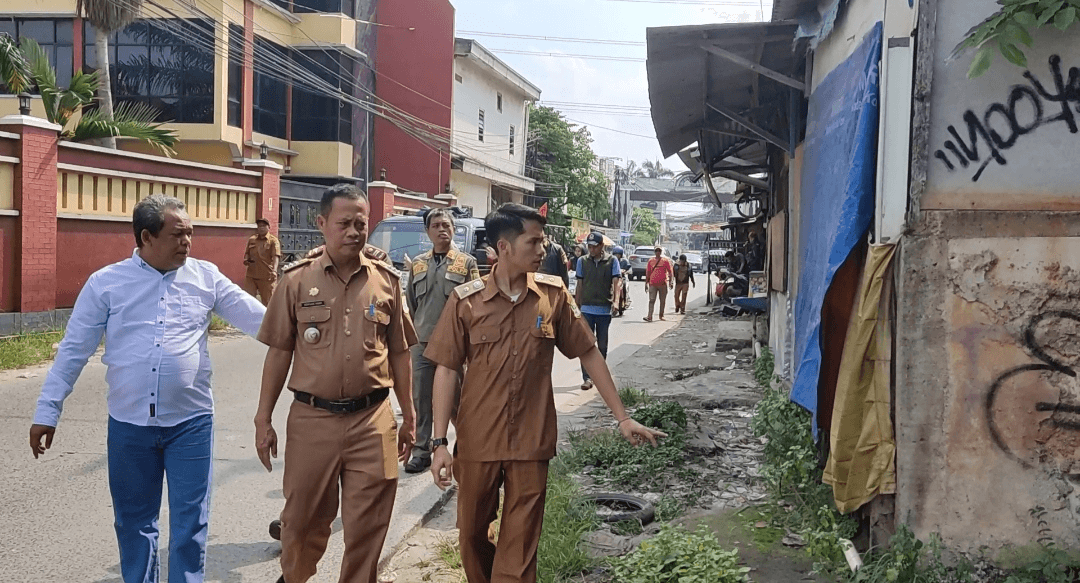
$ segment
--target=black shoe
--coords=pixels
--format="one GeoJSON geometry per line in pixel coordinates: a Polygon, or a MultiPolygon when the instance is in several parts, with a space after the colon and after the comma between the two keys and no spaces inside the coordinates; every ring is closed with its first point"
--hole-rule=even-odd
{"type": "Polygon", "coordinates": [[[285,580],[283,575],[281,575],[277,581],[276,583],[285,583],[285,580]]]}
{"type": "Polygon", "coordinates": [[[404,469],[406,473],[413,474],[421,473],[429,468],[431,464],[430,458],[421,458],[415,457],[405,464],[404,469]]]}
{"type": "Polygon", "coordinates": [[[281,541],[281,520],[273,520],[270,524],[268,529],[270,537],[274,540],[281,541]]]}

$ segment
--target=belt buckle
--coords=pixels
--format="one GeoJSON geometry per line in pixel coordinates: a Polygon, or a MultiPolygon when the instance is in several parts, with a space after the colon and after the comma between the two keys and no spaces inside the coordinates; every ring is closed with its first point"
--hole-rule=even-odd
{"type": "Polygon", "coordinates": [[[349,401],[329,401],[328,406],[331,413],[342,415],[353,412],[353,403],[349,401]]]}

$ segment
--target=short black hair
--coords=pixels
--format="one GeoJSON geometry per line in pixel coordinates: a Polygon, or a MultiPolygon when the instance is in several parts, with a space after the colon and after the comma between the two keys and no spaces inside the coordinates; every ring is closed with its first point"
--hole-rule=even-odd
{"type": "Polygon", "coordinates": [[[369,202],[367,195],[364,190],[352,183],[338,183],[327,189],[323,194],[320,203],[320,214],[324,217],[329,217],[335,199],[342,198],[349,200],[362,200],[366,203],[369,202]]]}
{"type": "Polygon", "coordinates": [[[436,218],[448,218],[453,227],[455,223],[454,215],[448,209],[440,208],[436,208],[427,211],[423,216],[423,220],[425,228],[430,227],[431,222],[436,218]]]}
{"type": "Polygon", "coordinates": [[[679,260],[682,261],[686,261],[687,259],[686,255],[685,254],[681,254],[679,257],[679,260]]]}
{"type": "Polygon", "coordinates": [[[165,213],[170,210],[181,211],[186,211],[185,203],[177,198],[158,193],[151,195],[136,203],[133,209],[133,230],[137,247],[142,248],[141,232],[145,229],[152,237],[157,237],[163,228],[165,221],[165,213]]]}
{"type": "Polygon", "coordinates": [[[538,222],[542,226],[546,226],[548,220],[534,208],[516,203],[505,203],[485,217],[485,229],[487,241],[491,247],[497,248],[497,242],[501,239],[507,239],[508,241],[521,235],[525,229],[525,221],[529,220],[538,222]]]}

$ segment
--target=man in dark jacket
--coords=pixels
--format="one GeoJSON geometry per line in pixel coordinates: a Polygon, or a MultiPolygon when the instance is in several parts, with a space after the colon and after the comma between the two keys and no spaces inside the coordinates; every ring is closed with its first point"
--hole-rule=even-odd
{"type": "Polygon", "coordinates": [[[545,257],[538,271],[540,273],[558,276],[563,280],[565,286],[569,287],[569,281],[567,265],[568,261],[566,254],[560,245],[549,238],[551,237],[545,237],[545,257]]]}

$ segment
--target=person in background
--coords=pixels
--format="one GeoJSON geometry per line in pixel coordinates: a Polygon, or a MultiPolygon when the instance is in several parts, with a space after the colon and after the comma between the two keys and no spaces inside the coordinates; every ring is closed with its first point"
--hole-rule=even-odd
{"type": "Polygon", "coordinates": [[[406,473],[414,474],[424,471],[430,466],[431,454],[428,444],[430,440],[433,420],[431,398],[436,365],[422,356],[427,343],[451,292],[457,286],[480,278],[476,260],[468,254],[454,248],[452,244],[455,225],[452,214],[444,209],[436,209],[424,214],[426,233],[433,245],[432,249],[418,256],[412,261],[410,274],[406,289],[406,299],[419,342],[412,347],[413,399],[417,414],[416,444],[413,449],[413,456],[404,467],[406,473]]]}
{"type": "Polygon", "coordinates": [[[278,276],[278,264],[282,254],[280,241],[273,235],[269,233],[270,225],[268,220],[263,218],[256,219],[257,233],[249,238],[245,252],[244,263],[246,267],[246,272],[243,289],[253,296],[258,295],[264,306],[268,304],[275,288],[278,276]]]}
{"type": "Polygon", "coordinates": [[[156,193],[138,202],[133,209],[133,228],[136,247],[131,257],[92,273],[78,296],[56,358],[45,379],[30,432],[30,445],[35,459],[51,448],[65,399],[104,336],[109,419],[107,442],[108,477],[120,557],[120,575],[125,583],[154,583],[158,581],[158,520],[162,501],[163,479],[167,479],[169,495],[169,581],[196,583],[204,580],[212,472],[214,402],[211,387],[212,368],[207,349],[207,335],[212,311],[253,337],[258,331],[266,308],[222,274],[212,263],[191,258],[193,228],[182,201],[156,193]]]}
{"type": "Polygon", "coordinates": [[[559,276],[563,281],[565,286],[569,286],[568,261],[566,254],[560,245],[552,240],[549,236],[545,236],[545,258],[538,271],[540,273],[559,276]]]}
{"type": "Polygon", "coordinates": [[[537,550],[543,523],[549,460],[555,455],[558,430],[551,376],[555,348],[570,358],[580,358],[614,416],[622,436],[632,444],[654,443],[664,433],[647,428],[628,416],[603,358],[576,305],[558,277],[535,273],[544,257],[543,227],[547,220],[534,209],[513,203],[502,205],[485,219],[486,236],[499,252],[500,261],[486,281],[477,281],[455,288],[424,355],[438,364],[433,400],[435,416],[432,473],[436,485],[444,490],[458,480],[458,519],[461,560],[469,583],[532,583],[536,582],[537,550]],[[457,420],[457,456],[451,455],[446,438],[458,375],[466,365],[457,420]],[[499,513],[501,485],[504,491],[498,546],[489,541],[489,526],[499,513]]]}
{"type": "Polygon", "coordinates": [[[673,268],[673,277],[675,284],[675,313],[681,313],[685,315],[686,301],[689,288],[692,284],[696,288],[692,267],[688,262],[685,254],[682,254],[673,268]]]}
{"type": "Polygon", "coordinates": [[[580,258],[586,254],[584,247],[580,244],[575,244],[573,250],[573,256],[569,258],[568,264],[568,272],[572,272],[576,273],[577,263],[580,258]]]}
{"type": "Polygon", "coordinates": [[[751,232],[748,237],[748,242],[746,248],[746,266],[747,272],[764,270],[765,260],[766,256],[765,247],[759,235],[755,232],[751,232]]]}
{"type": "Polygon", "coordinates": [[[648,287],[649,303],[648,315],[642,319],[648,322],[653,320],[652,315],[657,296],[659,296],[659,320],[663,321],[668,289],[673,287],[673,266],[671,260],[663,255],[663,247],[656,246],[654,258],[650,259],[646,268],[646,283],[648,287]]]}
{"type": "Polygon", "coordinates": [[[614,305],[618,308],[613,313],[613,315],[622,316],[625,310],[630,308],[628,281],[627,277],[631,270],[631,266],[629,262],[624,256],[624,249],[620,246],[615,246],[612,251],[612,255],[618,260],[620,268],[620,279],[621,283],[617,291],[614,305]]]}
{"type": "MultiPolygon", "coordinates": [[[[612,315],[612,303],[621,285],[621,270],[618,260],[604,251],[604,236],[597,232],[591,232],[585,240],[590,253],[578,260],[576,274],[577,281],[575,299],[580,308],[587,326],[594,334],[599,351],[606,360],[608,342],[608,338],[612,315]]],[[[595,386],[584,366],[582,370],[583,380],[580,390],[589,390],[595,386]]]]}

